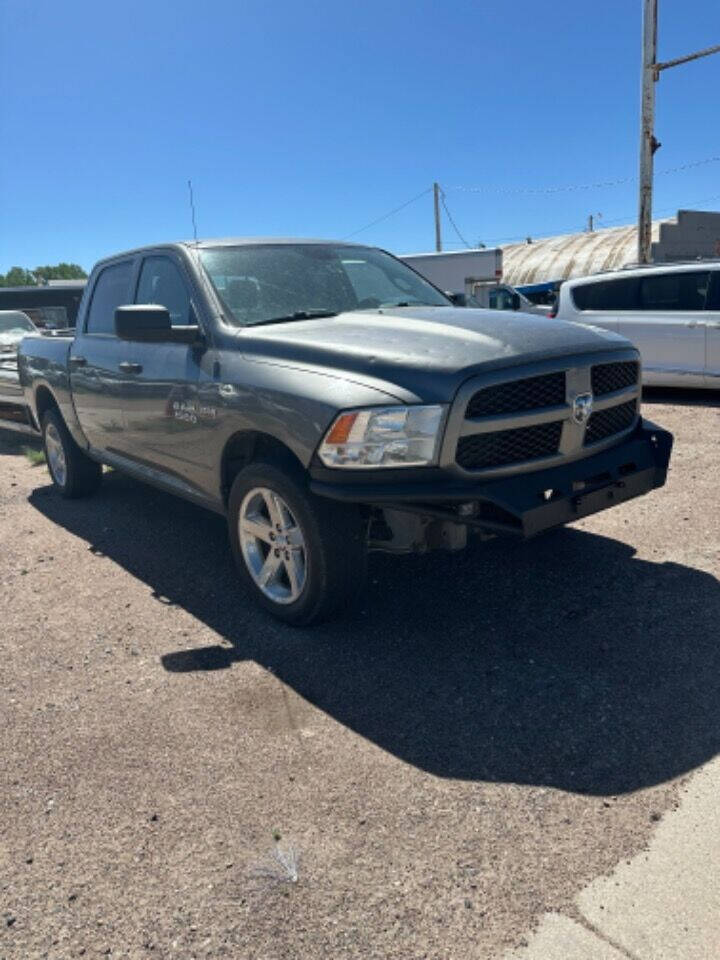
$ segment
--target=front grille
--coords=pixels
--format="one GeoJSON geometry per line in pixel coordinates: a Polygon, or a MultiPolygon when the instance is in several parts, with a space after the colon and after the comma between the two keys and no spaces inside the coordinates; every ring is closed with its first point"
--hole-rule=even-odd
{"type": "Polygon", "coordinates": [[[639,378],[639,365],[637,361],[609,363],[593,366],[591,373],[592,391],[595,396],[599,396],[636,385],[639,378]]]}
{"type": "Polygon", "coordinates": [[[529,427],[469,435],[459,439],[456,452],[456,461],[463,468],[468,470],[498,467],[554,455],[558,453],[562,427],[561,420],[529,427]]]}
{"type": "Polygon", "coordinates": [[[586,429],[584,442],[585,446],[606,439],[631,427],[637,414],[637,404],[634,400],[623,404],[593,413],[589,419],[586,429]]]}
{"type": "Polygon", "coordinates": [[[566,400],[565,371],[551,373],[498,384],[486,387],[478,391],[471,397],[466,410],[465,418],[472,419],[480,417],[520,412],[565,404],[566,400]]]}

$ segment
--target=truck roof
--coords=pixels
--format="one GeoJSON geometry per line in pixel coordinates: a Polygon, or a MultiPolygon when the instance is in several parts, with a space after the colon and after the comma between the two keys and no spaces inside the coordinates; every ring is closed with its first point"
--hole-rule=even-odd
{"type": "Polygon", "coordinates": [[[260,245],[295,244],[328,244],[350,246],[368,246],[364,244],[360,244],[334,239],[283,237],[238,237],[207,239],[196,241],[183,241],[183,245],[202,248],[216,246],[260,245]]]}
{"type": "Polygon", "coordinates": [[[197,240],[187,240],[153,243],[112,254],[100,259],[97,263],[102,263],[124,257],[137,255],[152,250],[174,248],[200,249],[223,246],[264,245],[301,244],[338,245],[361,248],[369,245],[339,240],[312,238],[284,237],[262,236],[258,237],[236,237],[208,238],[197,240]]]}

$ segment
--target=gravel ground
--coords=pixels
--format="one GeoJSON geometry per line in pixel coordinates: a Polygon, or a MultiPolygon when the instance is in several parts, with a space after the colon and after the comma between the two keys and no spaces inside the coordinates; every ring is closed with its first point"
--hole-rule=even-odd
{"type": "Polygon", "coordinates": [[[577,891],[645,848],[663,813],[675,806],[683,779],[720,749],[720,397],[665,394],[650,397],[645,413],[676,433],[676,446],[667,488],[528,544],[492,543],[459,556],[374,557],[365,603],[344,621],[308,631],[285,629],[254,608],[235,583],[222,519],[111,472],[94,499],[64,503],[51,490],[44,467],[32,467],[11,435],[0,439],[0,604],[3,642],[0,711],[0,959],[41,958],[360,958],[492,958],[523,942],[542,913],[570,911],[577,891]]]}

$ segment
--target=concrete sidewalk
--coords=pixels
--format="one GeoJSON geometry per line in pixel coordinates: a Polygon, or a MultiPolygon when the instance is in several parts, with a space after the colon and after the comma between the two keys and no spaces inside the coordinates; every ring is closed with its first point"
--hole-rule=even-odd
{"type": "Polygon", "coordinates": [[[609,877],[598,878],[582,891],[576,899],[577,913],[575,919],[554,912],[545,915],[527,947],[505,953],[505,960],[715,960],[720,957],[720,760],[720,756],[700,769],[683,789],[679,808],[665,816],[658,826],[648,850],[627,863],[620,864],[609,877]]]}

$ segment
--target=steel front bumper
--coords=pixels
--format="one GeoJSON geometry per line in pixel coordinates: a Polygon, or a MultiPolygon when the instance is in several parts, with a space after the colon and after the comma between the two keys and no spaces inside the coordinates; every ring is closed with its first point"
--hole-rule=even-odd
{"type": "Polygon", "coordinates": [[[330,482],[316,479],[311,480],[310,489],[318,495],[341,501],[387,507],[435,516],[493,532],[529,537],[551,528],[560,526],[639,496],[664,485],[673,442],[673,435],[645,419],[639,423],[637,429],[619,445],[594,455],[554,468],[476,483],[451,477],[438,470],[426,480],[403,481],[396,472],[392,482],[330,482]]]}

